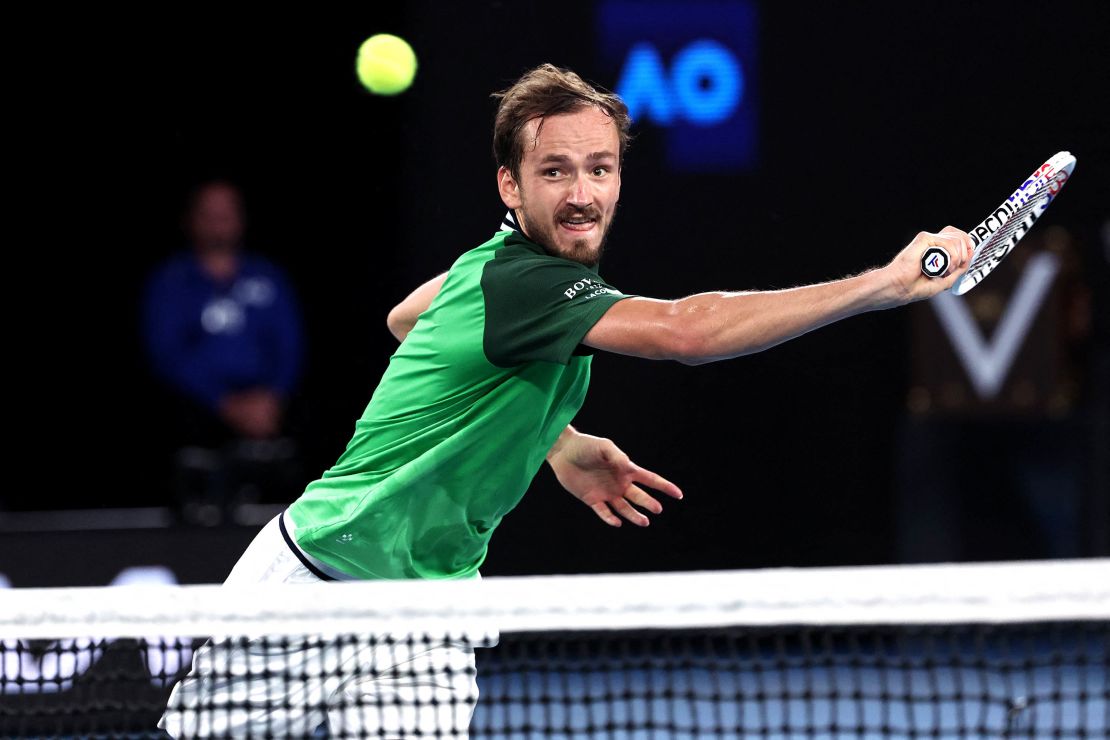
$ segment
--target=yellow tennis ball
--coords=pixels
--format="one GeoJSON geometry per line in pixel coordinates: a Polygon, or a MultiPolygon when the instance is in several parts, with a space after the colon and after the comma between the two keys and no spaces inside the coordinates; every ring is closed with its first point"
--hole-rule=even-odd
{"type": "Polygon", "coordinates": [[[377,34],[364,41],[358,51],[356,67],[359,80],[370,92],[381,95],[395,95],[404,91],[412,84],[417,68],[417,61],[414,51],[406,41],[396,36],[388,34],[377,34]]]}

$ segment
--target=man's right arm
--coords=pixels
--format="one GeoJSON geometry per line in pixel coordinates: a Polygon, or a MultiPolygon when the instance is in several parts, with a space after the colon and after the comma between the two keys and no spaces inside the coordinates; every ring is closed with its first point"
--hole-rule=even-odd
{"type": "Polygon", "coordinates": [[[443,273],[418,287],[401,302],[391,310],[387,318],[387,325],[390,331],[399,341],[403,340],[415,325],[418,318],[430,305],[438,293],[448,274],[443,273]]]}
{"type": "Polygon", "coordinates": [[[970,238],[963,232],[949,226],[938,234],[920,233],[888,266],[837,281],[778,291],[730,293],[705,293],[671,301],[634,297],[615,303],[584,337],[583,343],[593,348],[651,359],[673,359],[689,364],[700,364],[758,352],[849,316],[922,300],[949,288],[966,269],[972,250],[970,238]],[[919,258],[928,246],[943,246],[953,257],[953,268],[944,278],[926,278],[920,271],[919,258]]]}

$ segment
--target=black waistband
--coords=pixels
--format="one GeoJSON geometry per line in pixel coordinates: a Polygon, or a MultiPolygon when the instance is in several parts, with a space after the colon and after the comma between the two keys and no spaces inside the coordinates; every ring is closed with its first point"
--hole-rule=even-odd
{"type": "Polygon", "coordinates": [[[284,520],[284,513],[278,516],[280,532],[286,544],[298,559],[312,574],[325,581],[335,581],[336,579],[323,572],[309,561],[301,551],[288,532],[284,520]]]}

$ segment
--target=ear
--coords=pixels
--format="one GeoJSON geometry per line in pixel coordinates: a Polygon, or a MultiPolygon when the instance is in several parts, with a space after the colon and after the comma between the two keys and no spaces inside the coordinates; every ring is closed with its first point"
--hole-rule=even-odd
{"type": "Polygon", "coordinates": [[[503,166],[498,169],[498,187],[500,196],[504,204],[510,209],[518,209],[522,204],[520,193],[519,185],[508,168],[503,166]]]}

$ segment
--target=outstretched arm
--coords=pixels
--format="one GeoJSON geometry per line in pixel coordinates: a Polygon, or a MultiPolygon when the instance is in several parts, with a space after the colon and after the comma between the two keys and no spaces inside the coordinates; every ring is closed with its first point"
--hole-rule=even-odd
{"type": "Polygon", "coordinates": [[[653,514],[660,514],[663,506],[637,483],[678,499],[683,497],[679,488],[662,477],[635,464],[610,440],[580,433],[568,424],[548,454],[547,459],[562,486],[590,507],[603,522],[615,527],[621,526],[621,517],[638,526],[648,526],[649,518],[635,507],[639,507],[653,514]]]}
{"type": "Polygon", "coordinates": [[[928,298],[948,288],[966,270],[973,248],[968,234],[948,226],[938,234],[921,233],[887,266],[853,277],[832,282],[779,291],[731,293],[704,293],[673,301],[633,297],[614,304],[584,337],[583,343],[593,348],[653,359],[674,359],[689,364],[700,364],[762,351],[812,330],[856,314],[893,307],[928,298]],[[919,261],[927,246],[943,246],[954,257],[950,272],[942,278],[930,279],[921,273],[919,261]]]}
{"type": "Polygon", "coordinates": [[[387,318],[387,325],[390,331],[399,341],[403,340],[415,325],[418,318],[430,305],[438,293],[446,278],[447,273],[443,273],[418,287],[401,302],[391,310],[387,318]]]}

